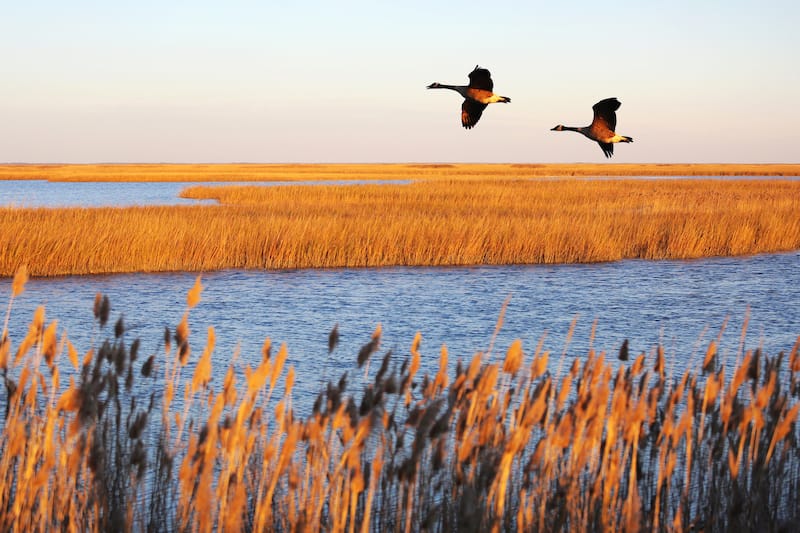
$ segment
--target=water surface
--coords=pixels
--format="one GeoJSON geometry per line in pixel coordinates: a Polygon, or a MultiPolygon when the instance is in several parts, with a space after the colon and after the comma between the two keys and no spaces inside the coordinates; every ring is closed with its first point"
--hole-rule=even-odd
{"type": "MultiPolygon", "coordinates": [[[[353,368],[358,348],[368,341],[378,322],[383,326],[382,350],[391,349],[399,361],[407,355],[415,332],[422,332],[423,371],[436,372],[441,346],[447,345],[451,362],[488,349],[505,299],[510,298],[502,328],[493,346],[499,358],[513,339],[522,339],[525,350],[531,353],[542,336],[555,364],[564,349],[572,321],[578,319],[567,357],[585,356],[590,344],[614,357],[624,339],[629,339],[631,354],[650,353],[660,344],[665,347],[668,369],[680,373],[701,359],[709,341],[722,333],[720,352],[731,364],[742,350],[762,346],[769,354],[790,350],[800,332],[800,252],[733,258],[715,258],[691,261],[625,261],[601,264],[545,266],[487,266],[468,268],[390,268],[349,270],[223,271],[204,274],[202,302],[191,313],[193,360],[201,354],[209,325],[216,329],[215,369],[221,374],[237,352],[239,365],[259,363],[264,338],[288,345],[289,361],[297,369],[296,397],[310,399],[318,390],[319,381],[353,368]],[[328,357],[327,334],[338,323],[342,344],[328,357]],[[747,316],[749,321],[742,347],[742,329],[747,316]]],[[[93,327],[92,306],[96,292],[110,296],[113,320],[124,314],[128,338],[141,337],[143,354],[162,353],[164,327],[174,328],[185,310],[186,294],[194,282],[195,274],[168,273],[69,277],[30,280],[25,291],[15,302],[10,324],[11,339],[18,344],[37,305],[46,304],[48,319],[59,318],[59,326],[81,352],[104,334],[93,327]]],[[[10,294],[10,278],[0,280],[0,299],[10,294]]]]}
{"type": "Polygon", "coordinates": [[[114,206],[112,207],[163,205],[186,205],[217,202],[213,200],[200,200],[180,198],[179,194],[183,189],[193,186],[203,186],[207,187],[241,185],[255,186],[320,185],[346,185],[366,183],[408,183],[407,180],[298,181],[244,182],[66,182],[39,180],[0,180],[0,206],[27,207],[91,207],[114,206]]]}

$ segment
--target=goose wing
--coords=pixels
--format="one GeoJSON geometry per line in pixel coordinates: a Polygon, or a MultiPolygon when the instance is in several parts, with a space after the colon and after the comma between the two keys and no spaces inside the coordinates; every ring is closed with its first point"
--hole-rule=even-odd
{"type": "Polygon", "coordinates": [[[471,88],[493,91],[493,82],[489,70],[480,67],[476,65],[475,69],[468,75],[470,81],[469,86],[471,88]]]}
{"type": "Polygon", "coordinates": [[[612,157],[614,149],[614,145],[611,143],[605,143],[597,141],[602,150],[605,156],[608,158],[612,157]]]}
{"type": "Polygon", "coordinates": [[[616,129],[616,115],[615,111],[622,105],[616,98],[607,98],[596,103],[593,107],[594,114],[593,125],[603,124],[612,132],[616,129]]]}
{"type": "Polygon", "coordinates": [[[483,112],[487,105],[468,98],[462,102],[461,122],[464,128],[469,129],[475,126],[479,120],[483,112]]]}

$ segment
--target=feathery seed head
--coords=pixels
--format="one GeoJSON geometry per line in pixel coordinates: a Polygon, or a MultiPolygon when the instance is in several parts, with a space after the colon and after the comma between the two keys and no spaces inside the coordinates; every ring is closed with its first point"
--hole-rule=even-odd
{"type": "Polygon", "coordinates": [[[14,298],[21,294],[25,289],[25,285],[28,280],[27,268],[24,264],[17,269],[12,282],[12,288],[11,297],[14,298]]]}

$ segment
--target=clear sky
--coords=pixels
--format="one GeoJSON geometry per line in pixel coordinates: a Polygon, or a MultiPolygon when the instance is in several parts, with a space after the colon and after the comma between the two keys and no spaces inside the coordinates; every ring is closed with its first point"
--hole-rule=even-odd
{"type": "Polygon", "coordinates": [[[601,148],[576,133],[549,131],[557,124],[588,125],[595,101],[612,96],[620,98],[617,132],[635,138],[635,143],[616,146],[614,162],[800,162],[800,2],[794,0],[561,1],[362,1],[310,2],[228,1],[25,1],[4,3],[0,17],[0,162],[603,162],[601,148]],[[491,70],[497,93],[512,98],[512,104],[491,104],[476,127],[468,131],[460,126],[461,97],[452,91],[425,90],[431,82],[464,84],[476,63],[491,70]]]}

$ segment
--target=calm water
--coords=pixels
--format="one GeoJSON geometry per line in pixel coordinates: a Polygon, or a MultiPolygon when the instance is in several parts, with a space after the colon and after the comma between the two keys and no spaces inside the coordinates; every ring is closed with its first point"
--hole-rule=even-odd
{"type": "MultiPolygon", "coordinates": [[[[286,181],[264,182],[53,182],[42,180],[0,180],[0,206],[29,207],[82,207],[152,205],[185,205],[203,203],[214,203],[214,200],[198,200],[179,198],[180,191],[188,187],[197,185],[210,186],[249,185],[270,186],[334,184],[356,184],[369,182],[358,180],[336,181],[308,181],[298,182],[286,181]]],[[[406,183],[406,180],[377,180],[370,183],[406,183]]]]}
{"type": "MultiPolygon", "coordinates": [[[[239,365],[259,363],[261,346],[265,338],[288,345],[289,361],[297,371],[296,401],[309,402],[323,377],[338,377],[343,370],[352,369],[359,348],[380,322],[384,333],[381,350],[392,349],[399,361],[406,356],[415,332],[422,332],[423,370],[436,372],[441,345],[447,344],[451,362],[487,350],[504,300],[511,296],[503,326],[495,344],[495,353],[502,354],[512,339],[521,338],[526,351],[533,351],[542,334],[555,362],[564,349],[571,321],[578,316],[574,338],[567,351],[569,357],[586,355],[594,320],[597,324],[593,348],[615,354],[626,337],[632,353],[649,352],[661,342],[665,347],[669,367],[679,373],[702,358],[708,341],[718,335],[727,318],[720,351],[732,361],[739,351],[742,324],[750,312],[745,348],[764,347],[769,354],[790,350],[800,331],[800,252],[737,258],[720,258],[692,261],[631,261],[586,265],[455,268],[395,268],[355,270],[227,271],[204,274],[203,302],[191,313],[193,360],[201,354],[208,326],[216,327],[215,369],[222,374],[239,346],[239,365]],[[338,322],[342,342],[329,359],[327,355],[327,334],[338,322]]],[[[57,319],[81,353],[101,334],[92,328],[92,302],[97,291],[110,296],[113,320],[123,313],[131,338],[141,337],[143,356],[160,351],[165,325],[174,328],[184,312],[186,293],[194,281],[194,274],[173,273],[71,277],[31,280],[15,303],[10,324],[11,340],[18,344],[37,305],[46,304],[48,319],[57,319]]],[[[10,294],[10,279],[1,279],[0,299],[10,294]]]]}

